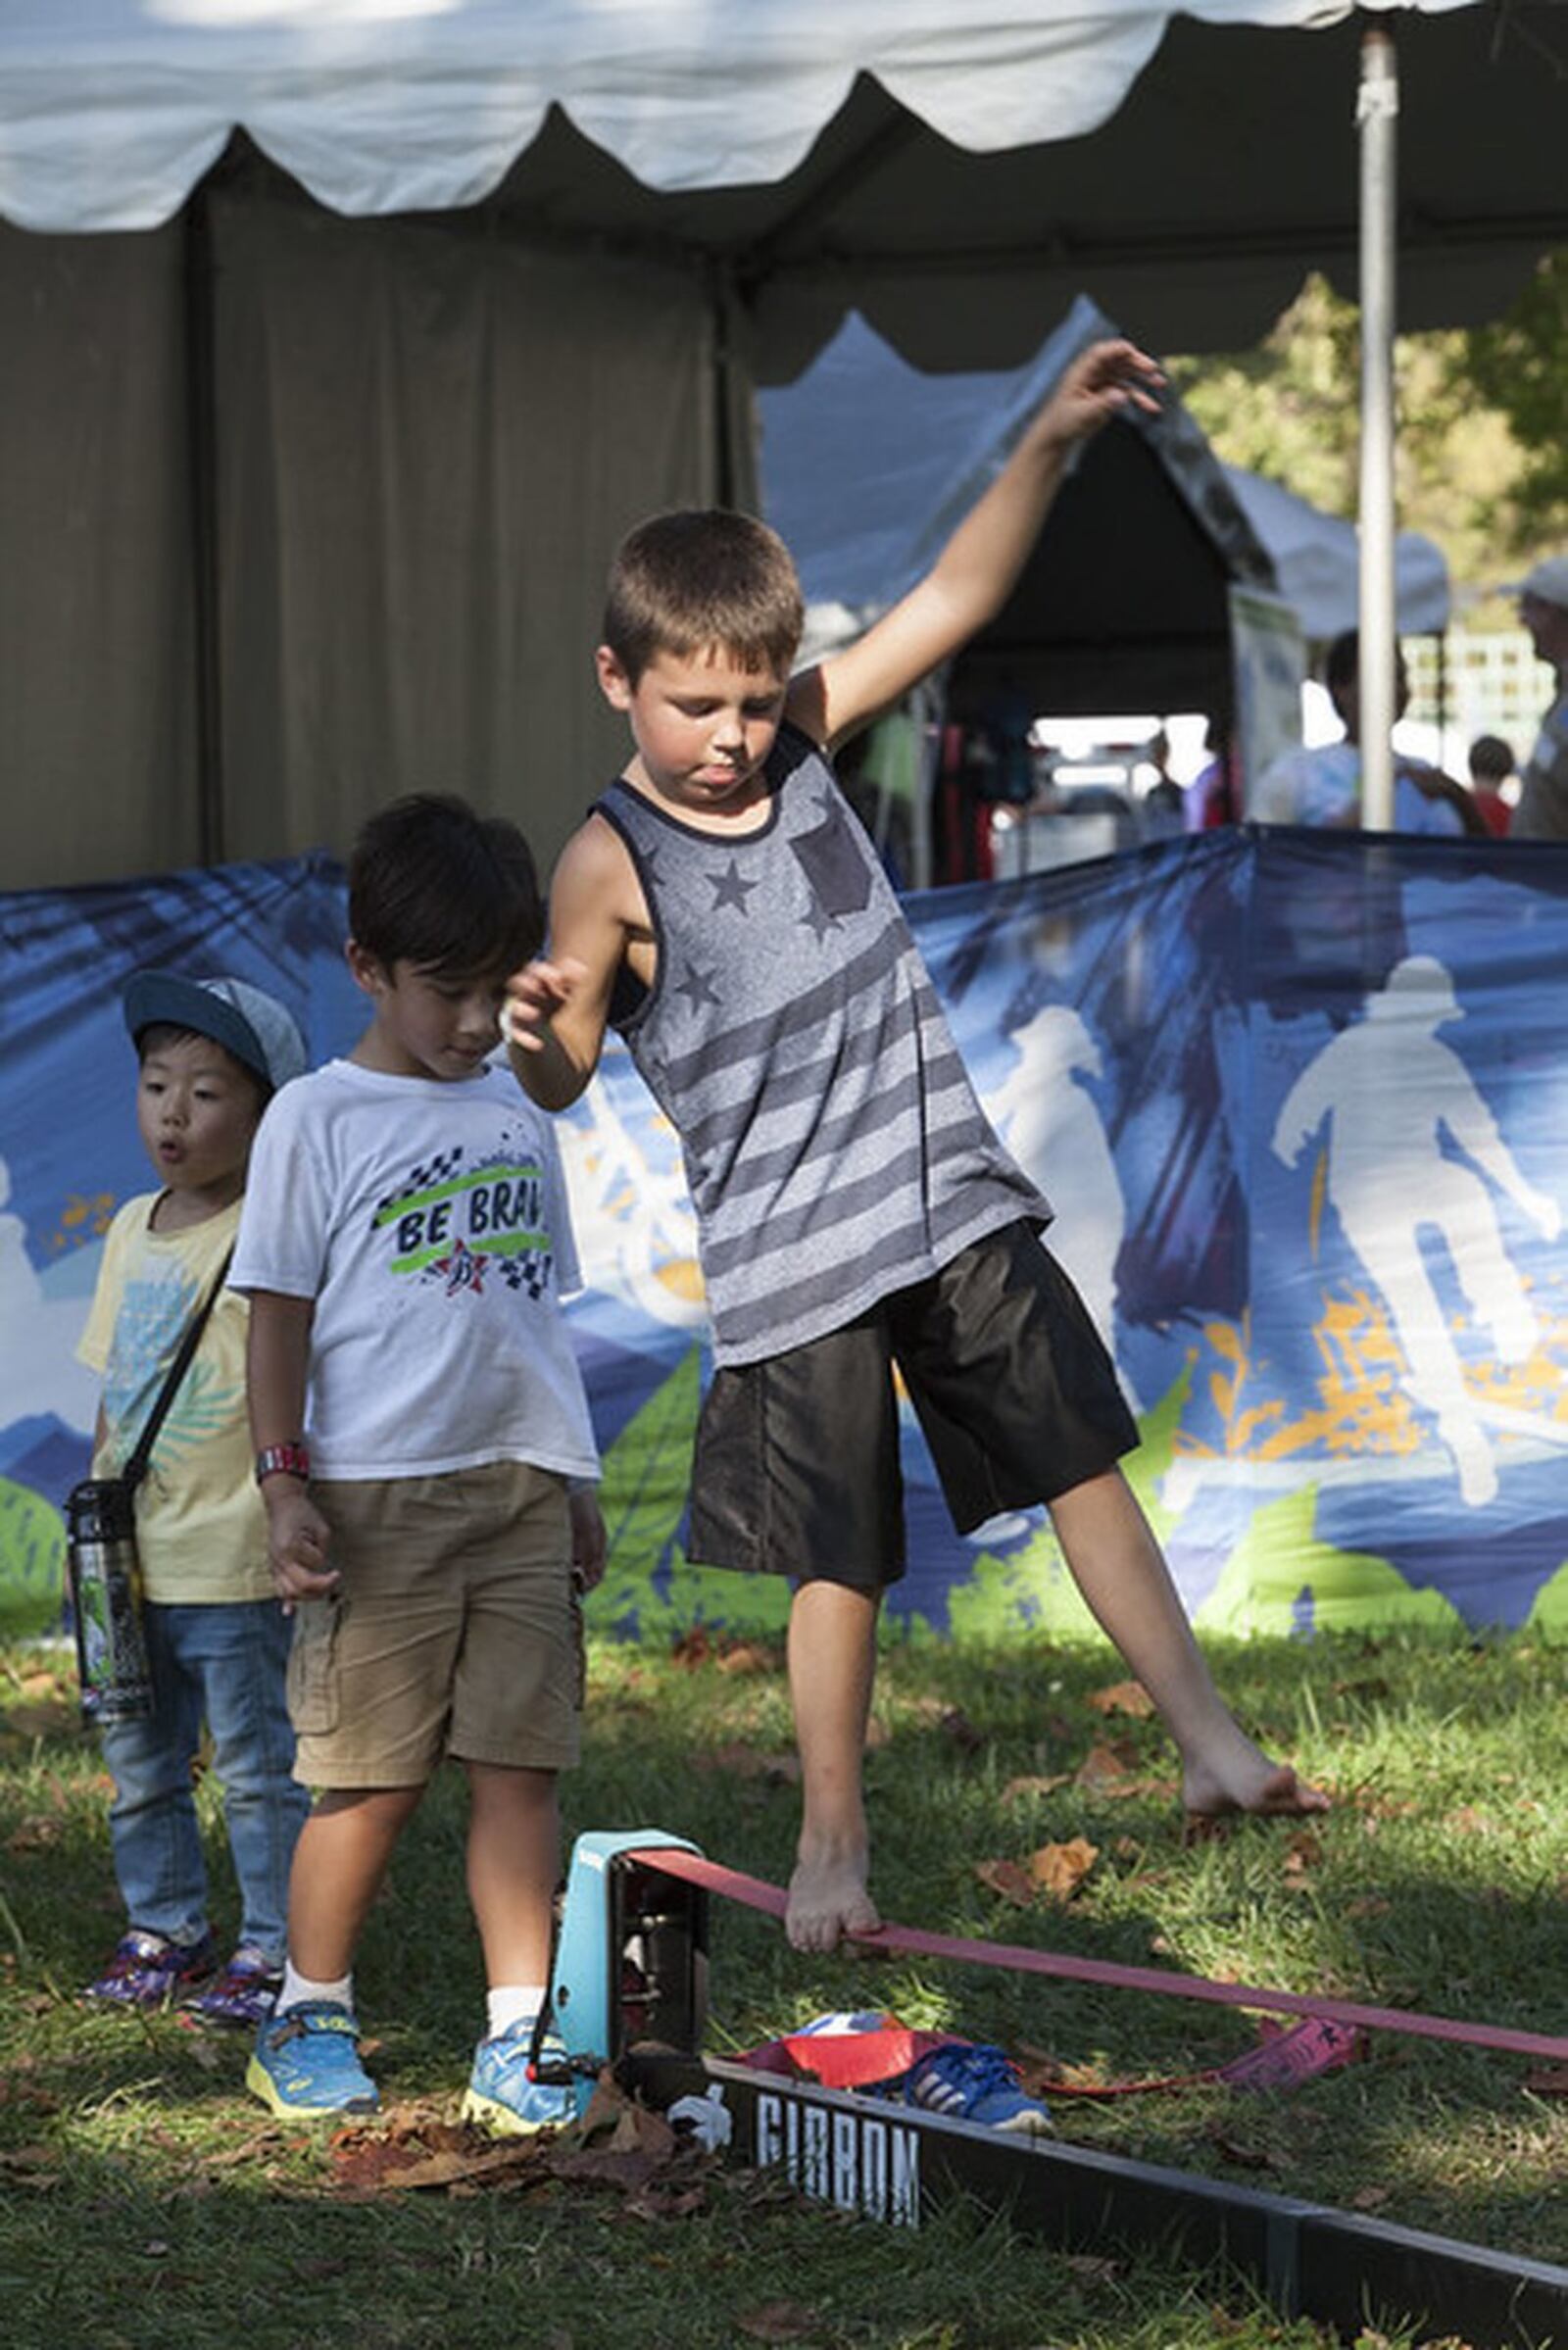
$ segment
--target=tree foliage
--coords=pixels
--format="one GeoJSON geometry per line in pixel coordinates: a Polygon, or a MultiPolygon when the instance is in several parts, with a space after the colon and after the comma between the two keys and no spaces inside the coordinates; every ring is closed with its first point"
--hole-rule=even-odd
{"type": "MultiPolygon", "coordinates": [[[[1568,524],[1568,253],[1547,258],[1515,307],[1495,326],[1398,337],[1396,348],[1396,491],[1399,526],[1423,531],[1443,547],[1456,584],[1484,590],[1518,565],[1516,558],[1556,542],[1568,524]]],[[[1247,353],[1170,361],[1171,378],[1222,460],[1277,480],[1326,513],[1353,518],[1357,511],[1359,453],[1359,322],[1357,307],[1313,275],[1262,344],[1247,353]]]]}
{"type": "Polygon", "coordinates": [[[1503,518],[1510,545],[1520,549],[1568,537],[1568,250],[1547,254],[1502,320],[1465,333],[1456,376],[1505,418],[1521,455],[1511,493],[1512,516],[1503,518]]]}

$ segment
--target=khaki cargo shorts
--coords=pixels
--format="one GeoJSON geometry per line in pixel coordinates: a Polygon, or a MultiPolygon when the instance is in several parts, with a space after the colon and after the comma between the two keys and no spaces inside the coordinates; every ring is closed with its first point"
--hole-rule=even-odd
{"type": "Polygon", "coordinates": [[[424,1785],[445,1755],[475,1764],[554,1770],[576,1762],[581,1686],[581,1614],[571,1584],[571,1537],[564,1482],[552,1473],[505,1461],[429,1476],[313,1484],[312,1496],[329,1525],[328,1564],[341,1578],[331,1597],[298,1605],[288,1670],[288,1703],[298,1741],[294,1776],[317,1788],[377,1788],[424,1785]]]}

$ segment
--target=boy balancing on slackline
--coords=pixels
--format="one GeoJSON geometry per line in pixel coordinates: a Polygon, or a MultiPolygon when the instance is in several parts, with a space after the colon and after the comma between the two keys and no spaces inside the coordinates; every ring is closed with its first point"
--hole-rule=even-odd
{"type": "Polygon", "coordinates": [[[630,533],[613,566],[597,674],[608,701],[629,718],[634,754],[563,852],[551,896],[549,952],[512,979],[504,1019],[518,1079],[541,1105],[564,1108],[587,1087],[612,1018],[681,1141],[699,1224],[716,1367],[697,1437],[689,1551],[696,1560],[797,1578],[787,1645],[805,1805],[786,1926],[795,1946],[817,1951],[876,1927],[860,1775],[881,1595],[905,1565],[893,1363],[912,1397],[958,1528],[1043,1501],[1084,1598],[1157,1704],[1182,1755],[1189,1811],[1317,1812],[1328,1798],[1259,1751],[1219,1698],[1149,1525],[1115,1463],[1139,1442],[1109,1360],[1071,1284],[1038,1239],[1052,1209],[1002,1148],[979,1107],[897,903],[835,783],[825,753],[956,652],[1006,601],[1076,448],[1120,409],[1156,410],[1157,367],[1130,343],[1106,340],[1083,352],[922,581],[851,648],[793,677],[804,608],[789,553],[763,524],[729,511],[659,514],[630,533]]]}

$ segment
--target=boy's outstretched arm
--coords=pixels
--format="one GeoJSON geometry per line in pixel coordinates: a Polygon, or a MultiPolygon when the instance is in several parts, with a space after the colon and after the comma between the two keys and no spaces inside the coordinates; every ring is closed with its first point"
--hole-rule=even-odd
{"type": "Polygon", "coordinates": [[[599,816],[592,816],[567,843],[557,868],[550,896],[550,951],[511,977],[502,1013],[502,1027],[513,1070],[525,1091],[541,1107],[559,1111],[577,1100],[593,1077],[600,1056],[615,979],[641,904],[641,892],[629,857],[617,835],[599,816]]]}
{"type": "Polygon", "coordinates": [[[1027,428],[1003,470],[960,523],[925,577],[854,645],[792,681],[788,704],[790,717],[818,743],[831,745],[875,715],[956,652],[1002,609],[1016,582],[1076,449],[1112,416],[1131,408],[1157,414],[1162,373],[1155,363],[1133,344],[1119,339],[1098,342],[1080,354],[1027,428]]]}

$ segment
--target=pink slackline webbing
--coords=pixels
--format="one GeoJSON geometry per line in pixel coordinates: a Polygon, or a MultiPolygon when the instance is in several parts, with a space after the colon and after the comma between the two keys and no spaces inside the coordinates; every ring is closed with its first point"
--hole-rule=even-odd
{"type": "MultiPolygon", "coordinates": [[[[1356,2027],[1483,2047],[1568,2064],[1568,2038],[1331,1998],[1290,1992],[1030,1948],[973,1940],[884,1923],[877,1932],[845,1938],[871,1951],[898,1951],[1257,2010],[1318,2018],[1356,2027]]],[[[782,1920],[788,1899],[783,1888],[674,1847],[628,1852],[627,1860],[703,1887],[782,1920]]]]}

